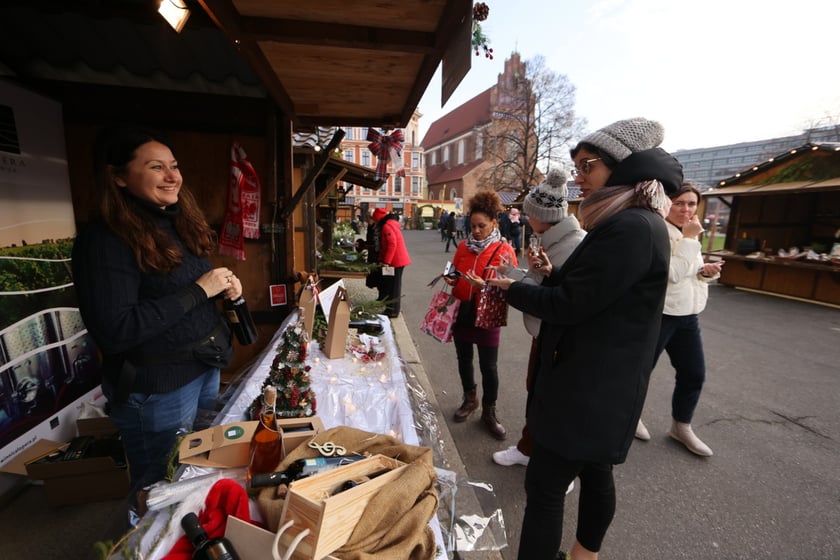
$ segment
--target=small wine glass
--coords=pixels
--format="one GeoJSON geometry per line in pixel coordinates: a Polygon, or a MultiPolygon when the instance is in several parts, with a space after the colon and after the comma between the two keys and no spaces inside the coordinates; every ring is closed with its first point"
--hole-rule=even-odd
{"type": "Polygon", "coordinates": [[[531,235],[529,239],[529,246],[530,250],[533,255],[537,255],[539,253],[539,249],[541,242],[540,237],[536,235],[531,235]]]}

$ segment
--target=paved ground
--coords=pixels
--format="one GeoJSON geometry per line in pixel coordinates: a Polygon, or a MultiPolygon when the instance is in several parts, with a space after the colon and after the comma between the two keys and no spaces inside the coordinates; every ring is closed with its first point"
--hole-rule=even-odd
{"type": "MultiPolygon", "coordinates": [[[[840,341],[840,312],[835,309],[715,285],[701,319],[707,358],[708,380],[694,420],[696,430],[716,453],[709,460],[696,457],[664,435],[670,425],[670,397],[674,377],[666,356],[655,369],[643,417],[653,436],[650,442],[635,442],[626,463],[615,468],[618,493],[617,514],[602,550],[601,560],[633,560],[840,559],[840,341]]],[[[499,467],[492,462],[490,453],[514,442],[523,424],[525,368],[529,343],[518,312],[511,309],[509,325],[503,332],[499,366],[501,376],[500,417],[510,433],[509,442],[501,444],[484,431],[477,417],[463,424],[451,423],[451,415],[462,399],[452,344],[444,345],[417,330],[432,293],[425,285],[441,270],[448,257],[436,231],[407,231],[406,238],[414,262],[405,277],[403,313],[441,410],[470,478],[492,483],[506,524],[510,546],[501,552],[504,559],[515,559],[524,504],[522,467],[499,467]]],[[[568,499],[564,543],[568,547],[573,539],[578,491],[568,499]]]]}
{"type": "MultiPolygon", "coordinates": [[[[633,444],[627,463],[616,468],[618,511],[602,551],[601,560],[746,560],[783,558],[787,560],[840,560],[840,354],[840,314],[838,310],[713,285],[709,306],[701,316],[708,366],[708,382],[695,418],[695,429],[716,452],[711,459],[696,458],[664,435],[669,426],[669,402],[674,377],[665,360],[656,367],[643,417],[654,436],[650,442],[633,444]]],[[[491,453],[513,442],[523,423],[525,367],[529,342],[517,311],[511,309],[509,326],[504,330],[500,355],[501,389],[499,415],[510,433],[509,441],[501,445],[482,429],[477,417],[461,425],[449,422],[461,399],[453,349],[418,331],[432,292],[425,285],[442,270],[446,257],[436,231],[406,231],[405,236],[414,262],[405,275],[403,317],[393,322],[403,356],[429,394],[430,405],[438,411],[442,449],[449,467],[473,481],[492,484],[496,500],[483,515],[498,507],[503,513],[509,545],[499,552],[462,553],[464,559],[515,558],[524,503],[523,467],[499,467],[490,460],[491,453]]],[[[0,560],[23,558],[35,560],[96,558],[89,550],[93,541],[119,534],[124,507],[120,500],[60,508],[46,507],[40,488],[31,488],[0,510],[0,560]]],[[[567,502],[565,545],[572,541],[578,491],[567,502]]],[[[478,511],[479,506],[470,499],[463,508],[478,511]]]]}

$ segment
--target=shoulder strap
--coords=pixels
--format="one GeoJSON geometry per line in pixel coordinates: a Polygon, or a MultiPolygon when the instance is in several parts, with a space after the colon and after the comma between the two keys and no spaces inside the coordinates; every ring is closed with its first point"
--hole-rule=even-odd
{"type": "MultiPolygon", "coordinates": [[[[493,253],[490,258],[487,262],[487,266],[491,265],[493,260],[500,249],[505,242],[503,241],[499,241],[493,253]]],[[[481,275],[483,279],[487,279],[485,276],[487,269],[485,269],[482,273],[481,275]]]]}

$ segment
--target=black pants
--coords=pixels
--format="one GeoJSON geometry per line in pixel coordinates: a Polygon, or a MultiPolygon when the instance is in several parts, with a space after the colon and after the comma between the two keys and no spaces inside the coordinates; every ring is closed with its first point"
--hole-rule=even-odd
{"type": "Polygon", "coordinates": [[[382,275],[378,287],[378,300],[392,300],[386,306],[385,314],[392,318],[398,317],[400,311],[402,278],[404,267],[398,267],[394,269],[394,276],[382,275]]]}
{"type": "Polygon", "coordinates": [[[564,507],[567,487],[577,476],[580,480],[579,508],[576,538],[586,549],[595,552],[599,551],[604,537],[614,517],[616,501],[612,465],[570,461],[534,441],[526,473],[525,486],[527,499],[518,552],[518,560],[554,560],[561,545],[564,507]]]}
{"type": "Polygon", "coordinates": [[[479,346],[469,342],[455,340],[454,342],[462,388],[465,393],[475,387],[473,360],[474,352],[474,346],[478,347],[479,367],[482,379],[482,403],[486,405],[495,405],[497,399],[499,383],[497,367],[498,355],[498,347],[479,346]]]}
{"type": "Polygon", "coordinates": [[[448,235],[446,240],[445,251],[449,252],[450,242],[456,249],[458,245],[458,241],[456,239],[454,234],[450,235],[448,235]]]}

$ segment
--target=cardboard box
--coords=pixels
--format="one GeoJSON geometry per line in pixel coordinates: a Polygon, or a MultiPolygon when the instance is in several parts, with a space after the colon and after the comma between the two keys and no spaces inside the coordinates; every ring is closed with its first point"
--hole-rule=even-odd
{"type": "Polygon", "coordinates": [[[92,502],[110,499],[125,498],[129,492],[130,483],[128,469],[122,444],[117,435],[118,429],[108,417],[77,420],[79,436],[92,436],[94,440],[86,457],[70,460],[49,460],[67,449],[69,445],[45,440],[39,440],[3,469],[9,472],[28,475],[32,479],[43,480],[47,502],[52,506],[92,502]]]}
{"type": "Polygon", "coordinates": [[[321,418],[317,416],[312,417],[294,418],[280,418],[277,422],[283,442],[283,448],[284,456],[300,445],[309,441],[318,433],[324,430],[324,427],[321,418]]]}
{"type": "Polygon", "coordinates": [[[258,424],[257,420],[244,422],[223,424],[189,434],[182,440],[179,449],[179,461],[183,463],[209,467],[226,468],[247,466],[249,462],[249,448],[251,439],[258,424]]]}
{"type": "MultiPolygon", "coordinates": [[[[258,424],[257,420],[219,425],[190,434],[183,439],[179,448],[179,461],[183,463],[209,467],[224,468],[242,467],[249,465],[249,454],[250,442],[258,424]]],[[[302,443],[306,442],[324,429],[320,417],[311,417],[278,419],[277,423],[283,442],[284,453],[288,453],[302,443]]]]}
{"type": "Polygon", "coordinates": [[[292,528],[281,535],[280,543],[287,548],[299,532],[307,529],[311,532],[298,544],[292,556],[294,560],[313,560],[325,557],[346,543],[370,500],[382,487],[398,477],[405,464],[397,460],[380,454],[316,475],[290,483],[281,515],[280,528],[289,521],[293,522],[292,528]],[[378,475],[350,489],[337,492],[346,481],[373,474],[378,475]],[[380,475],[384,469],[388,471],[380,475]]]}
{"type": "Polygon", "coordinates": [[[350,307],[347,293],[344,288],[339,287],[333,300],[330,311],[328,330],[322,350],[325,355],[330,359],[343,358],[345,354],[350,317],[350,307]]]}
{"type": "Polygon", "coordinates": [[[312,276],[310,280],[304,285],[300,296],[298,305],[300,309],[300,315],[302,319],[304,331],[308,334],[308,340],[312,340],[315,316],[318,299],[318,288],[312,281],[312,276]]]}

